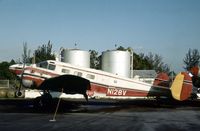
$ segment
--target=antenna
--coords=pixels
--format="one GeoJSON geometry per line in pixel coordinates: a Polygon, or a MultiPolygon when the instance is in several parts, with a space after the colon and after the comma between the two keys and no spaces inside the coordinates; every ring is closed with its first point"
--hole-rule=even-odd
{"type": "Polygon", "coordinates": [[[75,46],[75,50],[77,47],[77,43],[75,41],[75,45],[74,43],[75,46]]]}
{"type": "Polygon", "coordinates": [[[35,57],[35,53],[33,53],[32,64],[35,64],[35,60],[36,62],[35,57]]]}
{"type": "Polygon", "coordinates": [[[117,44],[115,44],[115,48],[117,48],[117,44]]]}

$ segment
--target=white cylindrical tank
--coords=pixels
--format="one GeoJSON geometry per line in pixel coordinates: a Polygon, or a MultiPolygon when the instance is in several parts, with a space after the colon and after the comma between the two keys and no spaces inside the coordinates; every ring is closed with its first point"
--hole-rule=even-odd
{"type": "Polygon", "coordinates": [[[78,66],[85,67],[89,68],[90,66],[90,53],[87,51],[85,51],[77,49],[63,49],[61,58],[62,62],[70,63],[70,64],[78,66]]]}
{"type": "Polygon", "coordinates": [[[127,51],[111,50],[113,51],[106,51],[102,53],[102,60],[101,67],[103,71],[106,71],[114,74],[119,75],[126,77],[130,77],[130,53],[127,51]]]}

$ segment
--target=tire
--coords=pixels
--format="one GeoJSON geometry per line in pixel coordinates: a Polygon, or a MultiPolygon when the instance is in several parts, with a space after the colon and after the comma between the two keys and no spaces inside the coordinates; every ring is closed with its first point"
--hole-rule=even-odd
{"type": "Polygon", "coordinates": [[[33,105],[35,109],[42,111],[46,111],[51,110],[52,106],[51,106],[53,101],[52,98],[53,97],[49,94],[45,94],[39,97],[36,97],[34,100],[33,105]]]}
{"type": "Polygon", "coordinates": [[[24,98],[25,96],[25,91],[23,90],[19,91],[21,92],[16,91],[15,94],[17,98],[24,98]]]}

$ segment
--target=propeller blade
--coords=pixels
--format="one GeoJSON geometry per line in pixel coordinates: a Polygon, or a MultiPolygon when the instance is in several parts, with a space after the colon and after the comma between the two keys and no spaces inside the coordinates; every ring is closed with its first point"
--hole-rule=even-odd
{"type": "Polygon", "coordinates": [[[20,82],[20,86],[18,87],[18,91],[16,93],[17,96],[21,96],[21,90],[22,86],[23,82],[22,84],[23,80],[23,76],[25,68],[25,62],[23,65],[21,76],[20,82]]]}

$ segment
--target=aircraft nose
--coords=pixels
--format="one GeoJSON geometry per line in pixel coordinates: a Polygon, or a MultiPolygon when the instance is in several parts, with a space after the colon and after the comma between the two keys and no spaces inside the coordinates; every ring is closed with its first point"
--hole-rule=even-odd
{"type": "Polygon", "coordinates": [[[13,73],[17,75],[21,74],[22,70],[22,67],[18,64],[13,65],[9,66],[9,70],[13,73]]]}
{"type": "Polygon", "coordinates": [[[12,66],[9,66],[9,69],[12,73],[15,69],[15,66],[14,65],[10,65],[12,66]]]}

